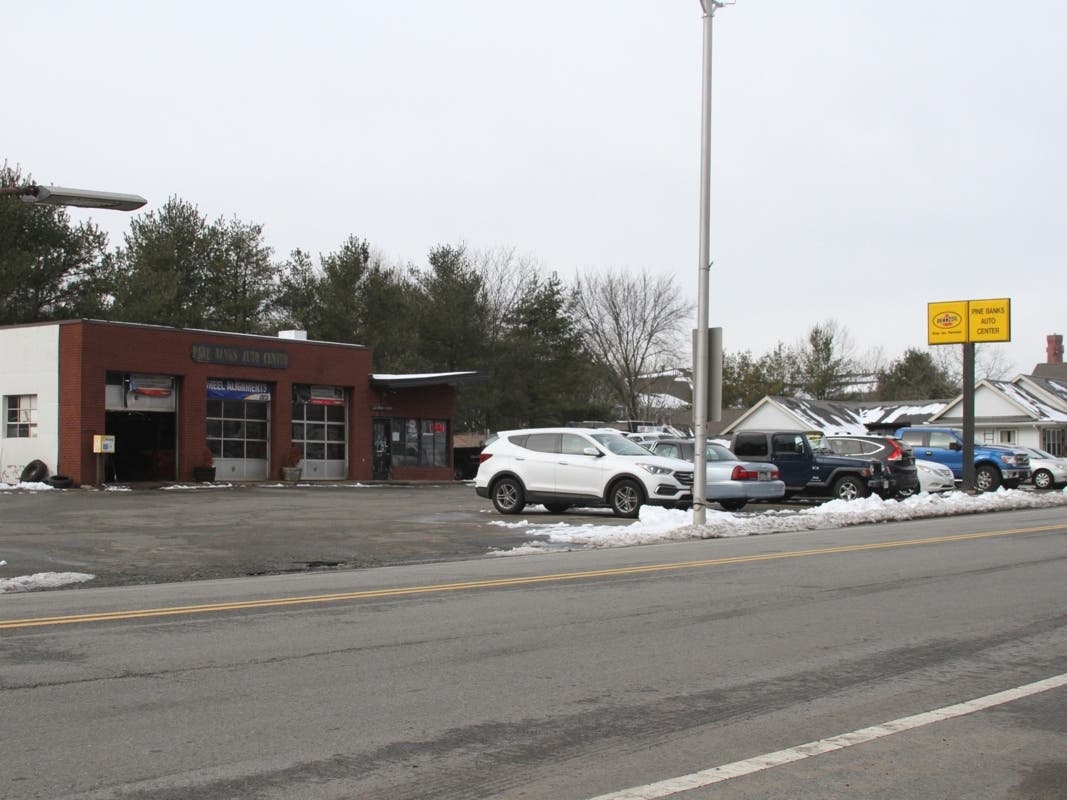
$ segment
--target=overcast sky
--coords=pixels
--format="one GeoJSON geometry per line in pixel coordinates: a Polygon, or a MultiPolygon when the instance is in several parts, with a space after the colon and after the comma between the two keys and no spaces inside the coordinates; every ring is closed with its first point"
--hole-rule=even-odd
{"type": "MultiPolygon", "coordinates": [[[[11,61],[3,80],[6,111],[0,156],[43,183],[144,194],[151,210],[176,194],[208,215],[258,222],[279,259],[297,246],[314,254],[333,251],[351,234],[367,239],[391,261],[421,265],[436,244],[464,242],[474,249],[512,248],[568,279],[585,269],[629,269],[671,274],[696,304],[702,23],[699,0],[433,0],[322,2],[68,1],[8,4],[3,26],[11,61]]],[[[925,342],[927,302],[1008,297],[1012,299],[1012,343],[1001,345],[1017,372],[1045,359],[1045,335],[1066,332],[1063,271],[1067,244],[1067,101],[1067,3],[1053,1],[931,0],[914,4],[877,0],[742,0],[715,15],[710,317],[724,328],[724,348],[762,354],[779,341],[794,344],[813,324],[833,318],[850,333],[859,354],[879,346],[889,359],[925,342]]],[[[99,210],[91,215],[119,246],[130,216],[99,210]]]]}

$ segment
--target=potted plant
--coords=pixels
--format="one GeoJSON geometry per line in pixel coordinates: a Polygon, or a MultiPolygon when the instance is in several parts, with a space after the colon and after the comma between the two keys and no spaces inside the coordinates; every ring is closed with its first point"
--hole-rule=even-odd
{"type": "Polygon", "coordinates": [[[294,482],[299,480],[302,472],[301,463],[303,456],[301,448],[295,444],[292,444],[282,464],[282,474],[284,480],[294,482]]]}
{"type": "Polygon", "coordinates": [[[193,479],[200,482],[210,482],[215,480],[216,472],[214,457],[210,449],[205,447],[201,454],[199,463],[193,467],[193,479]]]}

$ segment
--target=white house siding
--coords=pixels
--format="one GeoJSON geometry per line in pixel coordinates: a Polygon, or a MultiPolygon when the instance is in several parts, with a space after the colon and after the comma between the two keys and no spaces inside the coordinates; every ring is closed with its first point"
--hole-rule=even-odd
{"type": "Polygon", "coordinates": [[[7,438],[5,425],[0,431],[0,479],[8,483],[17,483],[26,464],[34,460],[41,460],[48,466],[50,474],[56,470],[59,448],[59,325],[40,325],[8,329],[0,328],[0,402],[9,395],[37,395],[37,435],[33,438],[7,438]]]}
{"type": "Polygon", "coordinates": [[[732,430],[797,430],[803,427],[795,416],[787,412],[779,406],[770,402],[766,402],[759,407],[753,409],[751,415],[744,419],[743,424],[735,426],[732,430]]]}
{"type": "MultiPolygon", "coordinates": [[[[1042,447],[1040,417],[1031,406],[1006,395],[1002,384],[982,382],[976,388],[974,399],[975,437],[978,441],[993,444],[1013,444],[1021,446],[1042,447]]],[[[933,424],[962,427],[963,403],[957,400],[932,420],[933,424]]]]}

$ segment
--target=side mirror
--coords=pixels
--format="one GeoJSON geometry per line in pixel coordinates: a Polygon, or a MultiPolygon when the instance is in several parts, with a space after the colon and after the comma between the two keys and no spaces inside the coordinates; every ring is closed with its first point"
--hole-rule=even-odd
{"type": "Polygon", "coordinates": [[[596,448],[591,446],[588,446],[583,449],[583,453],[586,455],[596,457],[601,457],[602,453],[596,448]]]}
{"type": "Polygon", "coordinates": [[[953,441],[949,443],[949,449],[955,451],[961,451],[963,448],[961,442],[953,441]]]}

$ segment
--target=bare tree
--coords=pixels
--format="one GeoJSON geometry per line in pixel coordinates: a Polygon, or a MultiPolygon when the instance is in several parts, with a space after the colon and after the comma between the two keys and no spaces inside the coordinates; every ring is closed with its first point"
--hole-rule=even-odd
{"type": "Polygon", "coordinates": [[[577,310],[586,346],[601,367],[614,397],[629,418],[640,418],[642,407],[641,397],[655,380],[656,374],[683,361],[686,350],[682,333],[687,326],[691,305],[685,302],[672,276],[652,276],[647,272],[633,275],[618,271],[602,273],[586,272],[576,280],[577,310]]]}
{"type": "MultiPolygon", "coordinates": [[[[1004,348],[998,347],[997,343],[975,344],[975,380],[1008,380],[1016,370],[1004,348]]],[[[963,346],[947,345],[937,345],[929,348],[933,353],[933,359],[937,366],[949,375],[955,384],[962,385],[963,361],[963,346]]]]}
{"type": "Polygon", "coordinates": [[[471,260],[476,271],[481,277],[487,304],[488,330],[498,332],[504,330],[504,323],[519,306],[531,286],[535,286],[540,280],[540,267],[535,257],[517,254],[515,247],[502,247],[485,250],[477,250],[470,253],[471,260]]]}

